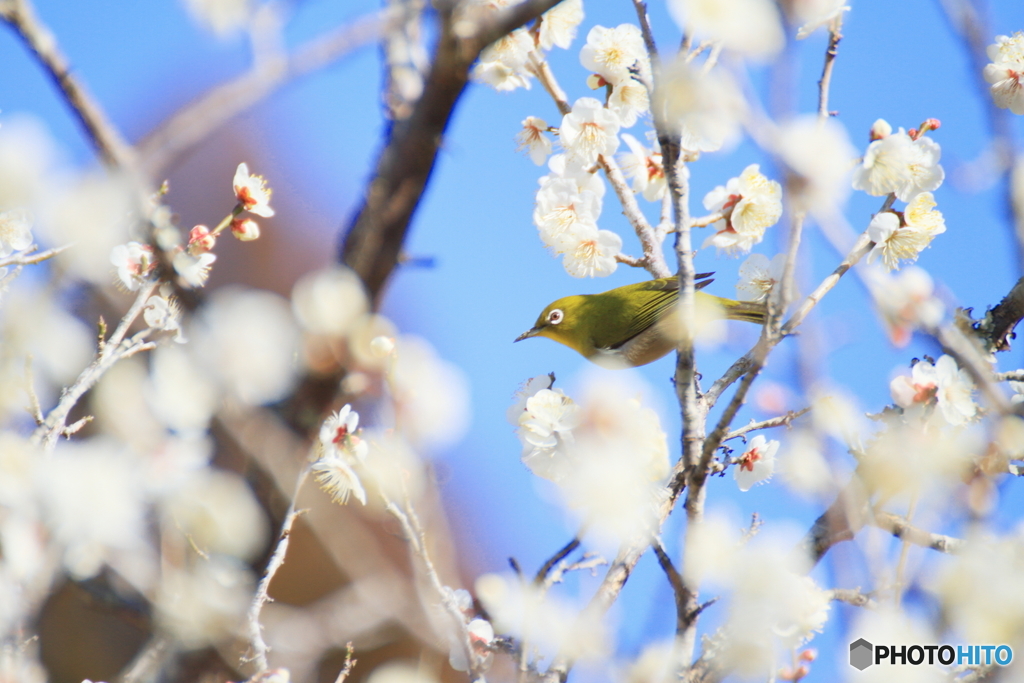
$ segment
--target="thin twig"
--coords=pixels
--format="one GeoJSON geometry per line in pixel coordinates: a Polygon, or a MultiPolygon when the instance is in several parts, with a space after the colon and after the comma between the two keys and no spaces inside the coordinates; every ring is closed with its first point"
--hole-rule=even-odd
{"type": "Polygon", "coordinates": [[[40,252],[34,252],[38,248],[35,244],[27,249],[10,255],[4,258],[0,259],[0,268],[12,266],[21,266],[37,264],[54,257],[67,249],[73,245],[65,245],[53,248],[40,252]]]}
{"type": "Polygon", "coordinates": [[[859,607],[864,607],[870,609],[875,609],[878,607],[877,603],[870,594],[866,594],[857,589],[831,589],[830,594],[831,600],[848,604],[859,607]]]}
{"type": "Polygon", "coordinates": [[[676,605],[676,633],[679,637],[686,629],[689,623],[687,607],[691,597],[685,582],[665,550],[661,541],[657,539],[652,543],[652,547],[673,591],[676,605]]]}
{"type": "Polygon", "coordinates": [[[796,411],[790,411],[783,415],[757,422],[752,421],[746,426],[731,431],[721,440],[724,442],[744,435],[750,432],[754,431],[782,426],[788,426],[797,418],[809,412],[812,407],[807,407],[796,411]]]}
{"type": "Polygon", "coordinates": [[[334,683],[343,683],[348,678],[358,661],[353,658],[354,650],[352,642],[347,642],[344,664],[337,677],[334,683]]]}
{"type": "Polygon", "coordinates": [[[272,600],[269,595],[269,588],[278,570],[284,563],[289,545],[292,530],[296,519],[307,511],[296,508],[299,493],[311,469],[308,464],[301,471],[297,480],[290,504],[283,521],[277,544],[260,581],[247,614],[247,624],[250,644],[253,654],[251,658],[244,658],[243,662],[254,661],[258,672],[265,671],[268,667],[267,654],[269,649],[262,635],[262,627],[259,620],[262,609],[267,602],[272,600]]]}
{"type": "Polygon", "coordinates": [[[1004,381],[1011,381],[1024,382],[1024,370],[1015,370],[999,373],[995,373],[993,377],[995,381],[1001,382],[1004,381]]]}
{"type": "Polygon", "coordinates": [[[644,254],[645,268],[656,278],[668,277],[671,273],[666,262],[659,237],[647,220],[621,170],[613,157],[601,155],[598,160],[623,207],[623,213],[636,233],[641,243],[644,254]]]}
{"type": "Polygon", "coordinates": [[[580,538],[584,532],[580,533],[548,559],[536,574],[533,581],[535,586],[540,586],[554,567],[579,547],[581,543],[580,538]]]}
{"type": "Polygon", "coordinates": [[[829,24],[829,40],[825,55],[822,76],[818,83],[819,87],[819,95],[818,114],[821,119],[826,119],[831,115],[828,108],[830,84],[839,43],[842,38],[841,32],[844,12],[840,11],[836,17],[829,24]]]}

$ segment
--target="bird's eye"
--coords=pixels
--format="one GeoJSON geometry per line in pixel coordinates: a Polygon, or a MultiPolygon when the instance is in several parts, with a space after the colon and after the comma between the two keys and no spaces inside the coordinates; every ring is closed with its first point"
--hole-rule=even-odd
{"type": "Polygon", "coordinates": [[[561,309],[553,309],[549,314],[547,320],[549,324],[555,325],[559,324],[563,319],[564,315],[561,309]]]}

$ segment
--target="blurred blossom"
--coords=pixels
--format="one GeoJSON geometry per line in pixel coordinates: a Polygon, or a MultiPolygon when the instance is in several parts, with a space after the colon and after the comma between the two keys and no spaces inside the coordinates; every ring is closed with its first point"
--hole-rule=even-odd
{"type": "Polygon", "coordinates": [[[854,171],[853,188],[864,191],[873,196],[880,196],[895,192],[898,199],[909,202],[920,192],[933,191],[941,185],[944,179],[944,171],[939,162],[941,151],[939,144],[924,134],[915,141],[901,127],[897,132],[871,142],[863,158],[854,171]]]}
{"type": "Polygon", "coordinates": [[[206,430],[210,419],[218,406],[219,394],[214,379],[196,363],[188,351],[176,346],[161,345],[150,354],[151,373],[150,382],[143,394],[156,417],[168,428],[180,432],[202,432],[206,430]]]}
{"type": "Polygon", "coordinates": [[[70,187],[51,192],[51,199],[38,211],[39,230],[52,245],[73,245],[56,257],[76,275],[98,284],[107,284],[110,278],[109,267],[112,250],[131,236],[130,227],[137,210],[133,186],[127,178],[95,170],[76,178],[70,187]]]}
{"type": "Polygon", "coordinates": [[[396,340],[398,336],[398,329],[387,317],[377,314],[372,314],[363,316],[350,327],[348,343],[349,350],[359,367],[369,370],[383,370],[388,367],[397,348],[396,340]]]}
{"type": "Polygon", "coordinates": [[[722,514],[711,512],[687,529],[686,542],[686,552],[684,553],[682,573],[693,585],[698,585],[711,579],[717,585],[728,585],[720,583],[727,580],[733,570],[742,543],[738,524],[734,524],[722,514]]]}
{"type": "Polygon", "coordinates": [[[510,91],[520,87],[530,89],[532,74],[528,66],[529,56],[534,48],[534,39],[527,29],[519,28],[497,40],[485,49],[481,54],[471,73],[472,79],[485,83],[498,91],[510,91]]]}
{"type": "Polygon", "coordinates": [[[546,593],[531,583],[497,574],[484,574],[475,581],[475,593],[492,618],[494,627],[498,632],[525,639],[544,654],[558,653],[572,660],[598,658],[608,651],[607,635],[602,620],[580,616],[578,608],[564,603],[551,593],[546,593]]]}
{"type": "Polygon", "coordinates": [[[226,287],[216,290],[199,313],[192,344],[206,365],[206,369],[243,402],[255,405],[269,403],[283,398],[294,384],[297,372],[295,360],[298,348],[298,331],[286,299],[267,291],[226,287]]]}
{"type": "Polygon", "coordinates": [[[13,431],[1,430],[0,435],[0,505],[15,510],[27,510],[31,508],[33,493],[33,468],[42,456],[37,447],[13,431]]]}
{"type": "Polygon", "coordinates": [[[626,683],[669,683],[678,679],[678,672],[684,670],[686,666],[682,660],[678,646],[672,641],[662,641],[647,645],[634,662],[631,663],[622,679],[626,683]]]}
{"type": "Polygon", "coordinates": [[[438,679],[428,670],[421,666],[397,660],[393,660],[376,667],[366,679],[366,683],[438,683],[438,679]]]}
{"type": "Polygon", "coordinates": [[[400,434],[394,431],[367,431],[363,434],[369,446],[369,451],[360,471],[368,486],[372,486],[392,501],[404,500],[407,496],[415,501],[422,492],[424,484],[424,475],[422,463],[408,441],[400,434]]]}
{"type": "Polygon", "coordinates": [[[930,583],[930,590],[940,598],[946,613],[967,643],[1019,643],[1024,635],[1024,586],[1019,579],[1024,569],[1024,548],[1019,537],[998,538],[976,533],[968,537],[966,545],[959,554],[942,557],[942,565],[938,573],[930,583]]]}
{"type": "MultiPolygon", "coordinates": [[[[66,385],[73,381],[88,363],[95,350],[95,332],[78,319],[59,307],[52,291],[26,287],[13,287],[6,295],[4,302],[4,315],[0,317],[0,336],[4,341],[0,353],[9,358],[18,360],[18,380],[12,384],[13,378],[0,384],[17,392],[13,399],[24,402],[23,370],[19,364],[31,355],[34,376],[37,382],[41,379],[60,386],[66,385]]],[[[36,392],[46,389],[36,384],[36,392]]]]}
{"type": "Polygon", "coordinates": [[[46,683],[50,679],[48,673],[38,661],[36,647],[31,643],[24,643],[19,647],[7,647],[0,649],[0,680],[22,683],[46,683]]]}
{"type": "Polygon", "coordinates": [[[184,250],[175,254],[172,260],[173,268],[189,287],[195,288],[204,286],[209,276],[209,272],[216,259],[216,255],[208,252],[193,256],[184,250]]]}
{"type": "Polygon", "coordinates": [[[196,649],[228,639],[238,632],[252,595],[253,579],[248,569],[237,559],[221,555],[212,555],[209,559],[199,558],[192,568],[183,569],[167,566],[159,583],[155,600],[156,620],[167,633],[187,649],[196,649]]]}
{"type": "Polygon", "coordinates": [[[342,336],[348,333],[350,328],[368,309],[368,303],[364,288],[358,276],[351,270],[342,266],[306,273],[296,284],[292,293],[292,305],[295,316],[306,331],[316,334],[342,336]]]}
{"type": "Polygon", "coordinates": [[[196,22],[220,36],[225,37],[243,29],[247,26],[253,11],[252,0],[184,0],[186,7],[196,22]]]}
{"type": "Polygon", "coordinates": [[[538,37],[540,46],[545,50],[549,50],[556,45],[563,49],[568,49],[577,34],[577,28],[584,18],[583,0],[564,0],[543,14],[538,37]]]}
{"type": "Polygon", "coordinates": [[[734,478],[740,491],[746,492],[755,485],[767,482],[774,472],[775,464],[775,457],[779,447],[779,442],[774,440],[769,441],[762,435],[757,435],[749,441],[734,467],[734,478]]]}
{"type": "Polygon", "coordinates": [[[441,359],[431,345],[424,339],[407,335],[398,340],[393,371],[390,381],[397,412],[395,419],[404,436],[414,445],[440,450],[450,447],[461,439],[468,427],[470,411],[469,383],[462,370],[452,363],[441,359]]]}
{"type": "Polygon", "coordinates": [[[1015,114],[1020,115],[1024,114],[1024,85],[1022,85],[1022,74],[1024,74],[1024,32],[1018,31],[1011,37],[1003,35],[996,36],[994,44],[987,47],[987,55],[992,62],[984,68],[984,78],[990,85],[990,93],[997,107],[1009,109],[1015,114]]]}
{"type": "Polygon", "coordinates": [[[802,429],[791,431],[786,441],[786,446],[779,460],[779,475],[783,482],[789,489],[805,495],[816,497],[824,497],[835,489],[836,480],[829,463],[823,455],[821,442],[814,433],[802,429]]]}
{"type": "Polygon", "coordinates": [[[786,254],[779,253],[769,261],[767,256],[760,254],[752,254],[739,266],[739,273],[740,279],[736,286],[737,298],[743,301],[764,301],[777,283],[781,281],[786,259],[786,254]]]}
{"type": "Polygon", "coordinates": [[[887,275],[882,269],[869,267],[864,269],[864,278],[874,298],[887,328],[890,339],[896,347],[902,347],[909,343],[913,331],[919,327],[934,328],[942,321],[945,307],[942,302],[935,297],[933,281],[925,270],[911,265],[896,276],[887,275]]]}
{"type": "Polygon", "coordinates": [[[40,121],[26,117],[5,118],[0,130],[0,211],[37,208],[39,202],[52,201],[56,156],[53,139],[40,121]]]}
{"type": "Polygon", "coordinates": [[[604,107],[597,99],[586,97],[577,99],[570,112],[564,115],[559,130],[559,142],[565,150],[569,160],[586,165],[597,163],[600,155],[610,156],[615,153],[619,145],[618,133],[621,123],[617,115],[604,107]]]}
{"type": "Polygon", "coordinates": [[[60,444],[52,456],[40,461],[36,470],[36,486],[48,527],[55,541],[62,549],[64,565],[71,575],[79,579],[89,578],[97,574],[111,555],[118,551],[136,551],[145,544],[144,533],[145,501],[141,473],[136,462],[129,458],[113,440],[95,438],[88,440],[60,444]]]}
{"type": "Polygon", "coordinates": [[[632,24],[622,24],[614,28],[595,26],[589,31],[586,43],[580,52],[580,61],[584,68],[600,75],[610,84],[615,85],[627,79],[632,79],[635,72],[643,79],[650,81],[650,64],[642,34],[639,28],[632,24]]]}
{"type": "Polygon", "coordinates": [[[845,4],[845,0],[791,0],[788,4],[788,10],[791,15],[791,23],[800,25],[796,35],[797,39],[803,39],[809,36],[819,28],[823,27],[844,12],[851,8],[845,4]]]}
{"type": "Polygon", "coordinates": [[[207,554],[225,554],[244,560],[250,560],[265,547],[268,531],[267,520],[252,491],[243,479],[234,473],[210,468],[203,468],[195,471],[161,500],[161,508],[166,520],[165,533],[181,533],[196,547],[207,554]]]}
{"type": "Polygon", "coordinates": [[[111,251],[109,261],[116,269],[119,284],[129,291],[135,291],[148,280],[156,266],[152,246],[133,241],[126,244],[114,246],[111,251]]]}
{"type": "Polygon", "coordinates": [[[776,224],[782,215],[781,187],[778,182],[769,180],[759,172],[759,164],[750,164],[738,177],[730,179],[725,186],[718,186],[704,197],[703,206],[710,212],[721,212],[725,216],[714,224],[715,233],[707,238],[703,247],[711,245],[729,254],[749,252],[753,246],[761,241],[767,228],[776,224]]]}
{"type": "Polygon", "coordinates": [[[898,215],[892,212],[881,212],[875,215],[868,227],[868,233],[875,246],[867,257],[868,264],[878,255],[889,270],[899,269],[899,260],[915,261],[920,253],[929,245],[933,238],[946,230],[942,213],[933,209],[936,204],[930,192],[924,192],[917,195],[907,207],[903,215],[903,226],[898,215]]]}
{"type": "Polygon", "coordinates": [[[949,425],[961,425],[973,419],[979,409],[971,397],[975,387],[968,373],[958,367],[956,362],[951,356],[943,355],[933,364],[926,360],[922,360],[914,364],[910,378],[904,375],[896,377],[890,384],[891,393],[895,403],[909,412],[937,406],[940,415],[949,425]]]}
{"type": "Polygon", "coordinates": [[[689,65],[682,58],[678,58],[664,69],[659,87],[655,93],[652,107],[655,112],[655,121],[660,120],[672,131],[682,136],[681,146],[687,151],[714,151],[723,147],[733,145],[741,135],[740,122],[745,113],[746,106],[741,92],[728,73],[720,69],[708,74],[689,65]]]}
{"type": "MultiPolygon", "coordinates": [[[[493,657],[493,653],[490,649],[495,636],[494,629],[488,621],[478,618],[470,620],[467,626],[470,643],[474,650],[474,656],[479,658],[479,665],[485,670],[490,667],[493,657]]],[[[470,667],[461,637],[457,637],[450,647],[449,654],[449,663],[455,671],[469,671],[470,667]]]]}
{"type": "Polygon", "coordinates": [[[708,39],[722,42],[725,48],[754,59],[770,58],[782,50],[786,40],[777,6],[769,0],[669,0],[669,10],[676,22],[688,35],[693,34],[699,39],[708,39]]]}
{"type": "Polygon", "coordinates": [[[22,209],[0,212],[0,258],[8,256],[12,253],[24,250],[31,246],[33,241],[31,230],[31,223],[28,213],[22,209]]]}
{"type": "Polygon", "coordinates": [[[829,435],[849,446],[859,445],[867,428],[864,410],[860,408],[855,397],[842,388],[824,385],[815,385],[809,393],[811,404],[810,414],[814,427],[819,433],[829,435]]]}
{"type": "Polygon", "coordinates": [[[542,390],[551,388],[554,382],[553,373],[533,377],[523,382],[513,395],[514,402],[508,409],[506,413],[506,419],[512,425],[518,427],[520,417],[527,407],[527,403],[531,397],[542,390]]]}
{"type": "Polygon", "coordinates": [[[815,116],[808,115],[793,119],[780,128],[778,140],[778,152],[785,163],[799,177],[788,184],[789,194],[798,208],[819,215],[825,215],[836,212],[849,195],[848,179],[850,166],[857,153],[850,142],[845,128],[832,118],[822,121],[815,116]]]}
{"type": "Polygon", "coordinates": [[[622,137],[630,151],[621,155],[620,162],[625,175],[633,179],[633,191],[641,194],[648,201],[656,201],[661,200],[667,190],[667,182],[663,165],[662,155],[657,141],[652,142],[653,148],[649,149],[642,144],[634,137],[623,133],[622,137]]]}
{"type": "Polygon", "coordinates": [[[529,115],[522,123],[523,128],[517,136],[518,148],[527,150],[532,161],[538,166],[544,165],[552,151],[552,142],[546,135],[548,124],[542,119],[529,115]]]}
{"type": "Polygon", "coordinates": [[[733,569],[726,636],[723,642],[723,658],[735,666],[740,676],[751,677],[768,675],[778,659],[780,648],[787,650],[803,645],[823,629],[829,615],[831,595],[793,564],[788,544],[777,539],[774,543],[761,542],[749,543],[738,552],[733,569]]]}
{"type": "Polygon", "coordinates": [[[196,225],[190,230],[187,246],[187,250],[190,255],[196,256],[213,250],[216,243],[216,235],[211,233],[210,229],[204,225],[196,225]]]}
{"type": "Polygon", "coordinates": [[[194,473],[205,468],[212,458],[214,449],[213,440],[206,434],[193,433],[189,435],[167,434],[157,447],[150,452],[146,460],[146,486],[153,496],[161,497],[175,490],[184,482],[190,479],[194,473]]]}
{"type": "MultiPolygon", "coordinates": [[[[920,644],[948,642],[932,630],[927,623],[917,618],[907,611],[883,604],[876,610],[859,609],[853,612],[854,621],[847,632],[846,640],[852,642],[862,637],[872,643],[884,643],[896,647],[920,644]]],[[[938,666],[904,666],[899,669],[899,683],[943,683],[949,681],[949,672],[938,666]]],[[[855,671],[846,679],[860,683],[891,683],[893,679],[893,669],[885,666],[872,666],[862,671],[855,671]]]]}
{"type": "Polygon", "coordinates": [[[860,459],[861,476],[870,491],[876,491],[884,498],[900,495],[930,496],[941,497],[952,487],[957,485],[974,466],[972,461],[984,448],[977,435],[964,430],[925,429],[920,422],[908,424],[893,421],[865,448],[860,459]]]}
{"type": "Polygon", "coordinates": [[[235,196],[239,203],[246,211],[262,217],[271,217],[276,214],[269,204],[272,192],[264,177],[250,173],[247,164],[243,162],[238,165],[232,183],[235,196]]]}
{"type": "Polygon", "coordinates": [[[146,453],[158,447],[165,434],[164,425],[156,418],[147,401],[136,398],[144,395],[148,388],[148,374],[144,357],[138,355],[120,361],[111,367],[102,377],[92,392],[90,405],[97,418],[97,423],[103,432],[120,440],[139,453],[146,453]]]}

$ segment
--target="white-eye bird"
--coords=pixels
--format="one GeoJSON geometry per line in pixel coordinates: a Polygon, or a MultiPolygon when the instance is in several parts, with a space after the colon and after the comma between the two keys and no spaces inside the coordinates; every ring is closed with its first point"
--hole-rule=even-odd
{"type": "MultiPolygon", "coordinates": [[[[515,339],[516,343],[529,337],[542,336],[566,345],[597,364],[609,367],[641,366],[657,360],[678,347],[680,324],[678,315],[679,283],[677,277],[673,276],[624,286],[597,294],[568,296],[554,301],[545,308],[532,328],[515,339]]],[[[767,313],[766,304],[759,302],[743,302],[719,297],[698,291],[696,295],[698,306],[704,303],[716,305],[724,318],[764,324],[767,313]]],[[[710,273],[696,275],[701,281],[695,284],[700,289],[710,284],[710,273]]]]}

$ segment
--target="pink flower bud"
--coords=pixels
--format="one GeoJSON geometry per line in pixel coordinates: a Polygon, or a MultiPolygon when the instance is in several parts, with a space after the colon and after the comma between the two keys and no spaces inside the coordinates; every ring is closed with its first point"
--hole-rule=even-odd
{"type": "Polygon", "coordinates": [[[190,231],[188,245],[188,251],[193,256],[212,251],[215,246],[216,238],[205,225],[197,225],[190,231]]]}
{"type": "Polygon", "coordinates": [[[236,238],[242,241],[251,241],[259,238],[260,234],[259,225],[252,219],[247,218],[245,219],[236,219],[231,222],[231,232],[236,238]]]}

